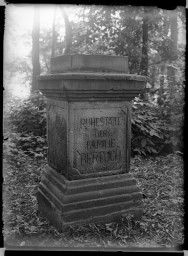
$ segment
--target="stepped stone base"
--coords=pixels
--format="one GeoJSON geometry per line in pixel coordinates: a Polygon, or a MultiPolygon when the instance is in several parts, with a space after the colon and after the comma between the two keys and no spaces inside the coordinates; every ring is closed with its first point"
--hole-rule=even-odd
{"type": "Polygon", "coordinates": [[[42,214],[49,219],[49,220],[57,229],[61,231],[70,225],[74,225],[94,223],[98,223],[100,222],[107,223],[123,216],[126,216],[127,213],[132,213],[137,219],[141,218],[143,211],[142,195],[138,186],[136,186],[136,180],[128,173],[109,176],[104,177],[70,181],[47,165],[46,171],[42,178],[37,195],[39,209],[42,214]]]}

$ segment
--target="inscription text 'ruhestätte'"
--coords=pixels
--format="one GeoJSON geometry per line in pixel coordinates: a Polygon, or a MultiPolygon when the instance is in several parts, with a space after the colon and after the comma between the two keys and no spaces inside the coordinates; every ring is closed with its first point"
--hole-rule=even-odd
{"type": "Polygon", "coordinates": [[[102,117],[98,118],[81,118],[80,121],[80,128],[87,127],[101,127],[105,126],[109,127],[107,126],[121,125],[120,120],[121,117],[102,117]]]}
{"type": "Polygon", "coordinates": [[[91,165],[95,163],[98,164],[103,164],[111,162],[119,162],[122,158],[122,154],[119,143],[116,138],[117,136],[117,127],[123,125],[122,118],[117,116],[115,117],[107,117],[101,116],[103,117],[81,118],[79,125],[80,130],[84,132],[84,134],[89,133],[85,142],[84,148],[84,152],[80,152],[77,150],[79,157],[81,166],[87,165],[91,165]]]}

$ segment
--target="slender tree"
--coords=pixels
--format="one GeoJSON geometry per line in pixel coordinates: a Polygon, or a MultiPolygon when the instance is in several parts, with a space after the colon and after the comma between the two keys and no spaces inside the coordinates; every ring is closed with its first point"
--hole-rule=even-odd
{"type": "Polygon", "coordinates": [[[171,40],[173,41],[176,51],[177,49],[178,33],[178,28],[177,13],[178,13],[177,10],[173,10],[175,11],[171,11],[170,16],[170,22],[171,36],[171,40]]]}
{"type": "Polygon", "coordinates": [[[147,76],[148,74],[148,30],[149,16],[148,18],[149,11],[147,7],[144,7],[144,14],[142,26],[142,56],[140,66],[140,73],[143,75],[147,76]]]}
{"type": "MultiPolygon", "coordinates": [[[[175,51],[177,51],[178,47],[178,22],[177,17],[178,13],[177,10],[175,10],[171,12],[170,19],[170,25],[171,35],[171,39],[173,43],[174,52],[175,51]]],[[[167,69],[167,77],[170,89],[171,100],[172,98],[173,100],[174,94],[175,76],[175,70],[173,66],[168,66],[167,69]]]]}
{"type": "Polygon", "coordinates": [[[34,8],[33,22],[32,35],[32,64],[33,68],[32,79],[32,86],[31,90],[32,92],[39,89],[38,88],[37,76],[40,75],[40,70],[39,53],[39,43],[40,25],[40,11],[39,6],[35,5],[34,8]]]}
{"type": "MultiPolygon", "coordinates": [[[[149,11],[147,7],[143,7],[144,9],[144,13],[142,25],[142,56],[139,71],[140,74],[146,76],[147,78],[148,74],[148,30],[149,16],[148,18],[149,11]]],[[[146,100],[146,87],[139,96],[144,100],[146,100]]]]}
{"type": "Polygon", "coordinates": [[[55,54],[54,52],[55,52],[56,37],[55,34],[55,26],[56,12],[56,6],[54,9],[53,19],[52,30],[52,50],[51,57],[53,58],[55,54]]]}
{"type": "Polygon", "coordinates": [[[66,11],[65,11],[64,7],[61,7],[61,11],[64,19],[65,25],[65,47],[64,54],[69,54],[71,49],[72,41],[72,27],[67,15],[66,11]]]}

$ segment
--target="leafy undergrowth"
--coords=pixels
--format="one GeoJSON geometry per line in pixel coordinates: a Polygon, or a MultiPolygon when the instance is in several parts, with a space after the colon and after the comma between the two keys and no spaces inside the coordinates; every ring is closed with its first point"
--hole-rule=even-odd
{"type": "Polygon", "coordinates": [[[19,153],[16,156],[8,155],[4,157],[4,193],[3,198],[4,206],[3,210],[4,222],[4,233],[5,247],[15,246],[32,247],[72,247],[101,247],[105,248],[114,247],[175,247],[183,244],[183,161],[181,157],[177,155],[169,155],[165,157],[158,157],[145,159],[140,157],[133,158],[131,162],[131,171],[137,179],[144,195],[144,213],[141,221],[134,221],[131,215],[117,222],[106,224],[93,224],[76,227],[70,227],[62,233],[59,233],[45,218],[41,216],[37,209],[36,193],[46,161],[38,158],[34,159],[27,155],[19,153]]]}

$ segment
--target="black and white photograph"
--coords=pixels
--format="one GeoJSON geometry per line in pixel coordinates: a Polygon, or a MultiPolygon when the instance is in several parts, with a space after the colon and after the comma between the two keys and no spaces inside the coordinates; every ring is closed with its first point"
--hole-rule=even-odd
{"type": "Polygon", "coordinates": [[[156,6],[63,4],[7,4],[5,11],[5,20],[3,48],[4,59],[3,64],[3,205],[3,236],[5,248],[51,250],[111,250],[115,251],[134,250],[177,250],[184,245],[184,146],[185,66],[186,30],[186,18],[185,7],[178,6],[170,11],[156,6]]]}

